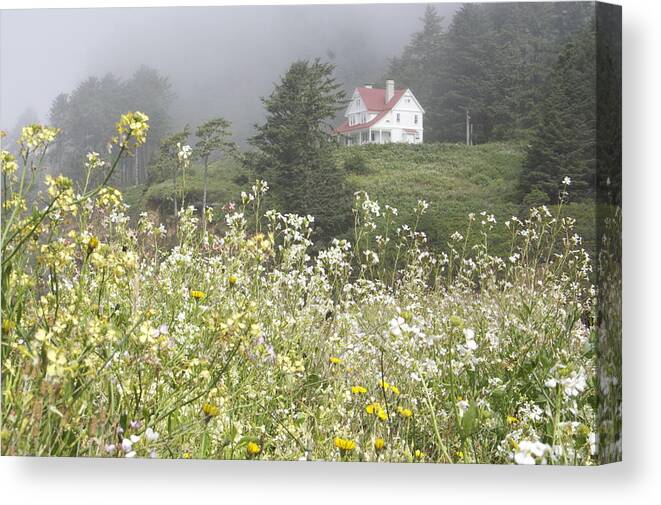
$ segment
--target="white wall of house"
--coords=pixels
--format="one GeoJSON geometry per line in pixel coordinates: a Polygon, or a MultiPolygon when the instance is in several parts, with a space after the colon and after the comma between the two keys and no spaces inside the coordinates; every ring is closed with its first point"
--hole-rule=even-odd
{"type": "MultiPolygon", "coordinates": [[[[407,89],[393,108],[389,111],[376,123],[368,128],[348,133],[345,137],[347,143],[351,145],[369,143],[413,143],[417,144],[423,142],[423,121],[424,111],[411,91],[407,89]]],[[[367,123],[373,120],[378,114],[367,110],[358,90],[355,90],[347,109],[345,115],[350,126],[367,123]]]]}

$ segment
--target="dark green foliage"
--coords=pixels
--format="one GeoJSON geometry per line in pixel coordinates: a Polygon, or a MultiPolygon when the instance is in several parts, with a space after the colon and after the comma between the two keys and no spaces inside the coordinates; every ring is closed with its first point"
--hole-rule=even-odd
{"type": "Polygon", "coordinates": [[[524,170],[521,177],[521,190],[523,195],[543,193],[554,203],[560,199],[561,182],[566,176],[571,179],[570,197],[574,200],[595,196],[596,126],[596,99],[595,36],[594,25],[581,32],[566,45],[553,68],[540,109],[540,119],[528,150],[524,170]]]}
{"type": "Polygon", "coordinates": [[[345,171],[349,173],[362,174],[366,173],[368,170],[368,168],[366,160],[359,150],[353,150],[344,160],[343,166],[345,171]]]}
{"type": "Polygon", "coordinates": [[[597,36],[596,42],[597,66],[596,73],[597,117],[597,184],[598,200],[621,207],[622,189],[622,49],[621,43],[622,29],[621,8],[612,5],[596,4],[596,14],[597,36]]]}
{"type": "Polygon", "coordinates": [[[351,213],[351,194],[345,181],[344,174],[333,158],[335,145],[332,134],[332,122],[338,109],[345,104],[345,94],[332,76],[334,66],[317,60],[294,62],[271,95],[263,100],[266,111],[266,123],[257,127],[257,134],[249,140],[255,150],[246,157],[247,164],[256,174],[269,181],[282,212],[314,215],[316,220],[315,231],[318,240],[322,241],[342,233],[347,229],[351,213]]]}

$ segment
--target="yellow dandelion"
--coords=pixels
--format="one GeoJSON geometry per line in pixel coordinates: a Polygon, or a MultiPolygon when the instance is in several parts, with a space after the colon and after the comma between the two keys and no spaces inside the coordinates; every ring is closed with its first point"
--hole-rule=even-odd
{"type": "Polygon", "coordinates": [[[374,447],[376,451],[381,451],[385,446],[385,442],[383,438],[376,438],[374,442],[374,447]]]}
{"type": "Polygon", "coordinates": [[[351,392],[354,394],[360,395],[361,394],[366,394],[368,391],[365,387],[361,386],[352,386],[351,388],[351,392]]]}
{"type": "Polygon", "coordinates": [[[397,410],[399,414],[403,417],[408,418],[410,418],[413,414],[412,410],[407,408],[404,408],[400,406],[397,410]]]}
{"type": "Polygon", "coordinates": [[[217,406],[210,403],[205,403],[202,408],[204,414],[209,418],[215,417],[219,415],[220,412],[218,407],[217,406]]]}
{"type": "Polygon", "coordinates": [[[516,417],[508,415],[506,418],[507,423],[510,424],[514,424],[518,423],[519,420],[516,417]]]}
{"type": "Polygon", "coordinates": [[[423,458],[425,455],[425,453],[418,449],[416,449],[414,453],[415,458],[419,460],[423,458]]]}
{"type": "Polygon", "coordinates": [[[228,278],[228,283],[230,287],[232,287],[236,284],[238,280],[237,276],[233,275],[230,275],[228,278]]]}
{"type": "Polygon", "coordinates": [[[333,356],[329,358],[330,363],[334,365],[338,365],[341,364],[342,360],[338,357],[333,356]]]}
{"type": "Polygon", "coordinates": [[[334,438],[334,444],[340,451],[345,452],[353,451],[355,449],[356,445],[353,440],[345,439],[338,437],[334,438]]]}
{"type": "Polygon", "coordinates": [[[186,451],[182,454],[182,458],[185,459],[190,459],[192,458],[192,454],[188,451],[186,451]]]}
{"type": "Polygon", "coordinates": [[[395,385],[391,385],[390,388],[391,391],[396,395],[400,395],[400,391],[395,385]]]}
{"type": "Polygon", "coordinates": [[[365,409],[368,414],[376,415],[380,420],[385,421],[389,418],[386,412],[378,402],[377,402],[366,405],[365,409]]]}
{"type": "Polygon", "coordinates": [[[251,441],[247,443],[246,449],[247,453],[251,456],[255,456],[261,452],[261,448],[259,444],[256,443],[251,441]]]}
{"type": "Polygon", "coordinates": [[[196,290],[192,290],[190,293],[191,297],[197,300],[199,300],[205,297],[207,295],[202,291],[196,290]]]}
{"type": "Polygon", "coordinates": [[[366,406],[365,409],[368,414],[375,414],[379,409],[380,411],[381,407],[379,403],[371,403],[366,406]]]}
{"type": "Polygon", "coordinates": [[[93,236],[89,239],[87,246],[87,253],[90,254],[99,246],[99,241],[97,237],[93,236]]]}

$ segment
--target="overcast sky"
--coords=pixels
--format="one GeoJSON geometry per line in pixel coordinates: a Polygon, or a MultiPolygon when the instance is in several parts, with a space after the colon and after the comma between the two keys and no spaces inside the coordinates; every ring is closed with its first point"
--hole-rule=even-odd
{"type": "MultiPolygon", "coordinates": [[[[365,75],[382,76],[388,58],[400,53],[412,33],[420,29],[425,4],[377,5],[201,7],[12,10],[0,12],[0,127],[11,130],[20,114],[31,107],[41,121],[46,121],[51,102],[58,93],[72,91],[82,80],[91,75],[102,76],[109,72],[126,79],[142,63],[152,66],[170,78],[177,97],[173,110],[177,122],[193,121],[218,114],[224,115],[237,124],[251,124],[261,119],[260,96],[268,95],[277,79],[295,59],[319,57],[337,64],[337,75],[349,88],[362,82],[350,83],[349,68],[363,67],[365,75]]],[[[458,4],[438,4],[436,10],[448,20],[458,4]]]]}

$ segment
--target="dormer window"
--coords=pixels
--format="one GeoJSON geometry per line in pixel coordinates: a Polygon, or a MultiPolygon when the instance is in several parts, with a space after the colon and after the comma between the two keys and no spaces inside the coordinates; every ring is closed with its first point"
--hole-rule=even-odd
{"type": "Polygon", "coordinates": [[[416,113],[414,116],[414,123],[417,124],[418,124],[418,116],[416,113]]]}
{"type": "Polygon", "coordinates": [[[396,122],[399,123],[400,121],[400,113],[397,113],[396,116],[396,122]]]}

